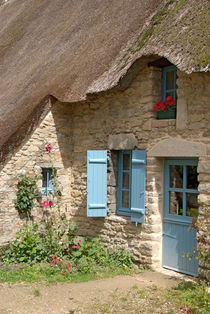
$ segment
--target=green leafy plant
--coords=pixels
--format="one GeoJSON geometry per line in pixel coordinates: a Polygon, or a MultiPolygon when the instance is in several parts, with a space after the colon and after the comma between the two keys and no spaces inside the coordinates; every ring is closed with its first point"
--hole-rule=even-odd
{"type": "Polygon", "coordinates": [[[107,250],[106,250],[105,246],[99,238],[95,238],[91,240],[85,238],[81,239],[75,238],[73,242],[75,243],[72,246],[71,259],[73,263],[77,270],[84,273],[88,272],[92,269],[97,265],[101,266],[106,264],[108,260],[107,250]]]}
{"type": "Polygon", "coordinates": [[[74,239],[75,235],[78,230],[78,228],[77,224],[72,221],[68,220],[65,216],[60,216],[59,220],[54,221],[50,220],[46,222],[42,222],[41,224],[40,231],[41,237],[43,240],[43,244],[44,250],[46,253],[46,255],[50,256],[54,255],[60,258],[67,257],[68,257],[71,251],[71,247],[73,244],[74,239]]]}
{"type": "Polygon", "coordinates": [[[125,268],[129,268],[133,267],[133,261],[132,254],[128,252],[125,248],[119,247],[117,247],[115,248],[109,252],[109,263],[117,266],[125,268]]]}
{"type": "Polygon", "coordinates": [[[4,262],[11,263],[29,263],[40,262],[40,261],[45,259],[45,258],[42,240],[40,234],[38,230],[38,225],[36,224],[32,224],[32,226],[28,225],[25,224],[16,234],[16,239],[10,243],[9,248],[5,253],[5,254],[2,258],[4,262]]]}
{"type": "Polygon", "coordinates": [[[23,213],[30,214],[31,212],[31,210],[34,206],[34,199],[36,198],[36,194],[35,194],[37,187],[36,182],[37,178],[32,178],[25,176],[21,176],[18,185],[17,199],[15,202],[15,206],[19,213],[23,213]]]}

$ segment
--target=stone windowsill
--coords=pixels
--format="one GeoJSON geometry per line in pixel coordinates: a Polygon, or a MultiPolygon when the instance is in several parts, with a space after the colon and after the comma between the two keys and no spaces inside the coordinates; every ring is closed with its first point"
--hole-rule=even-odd
{"type": "Polygon", "coordinates": [[[153,120],[152,121],[152,125],[153,129],[155,127],[159,127],[159,128],[163,127],[174,126],[176,125],[176,119],[167,119],[159,120],[155,119],[153,120]]]}

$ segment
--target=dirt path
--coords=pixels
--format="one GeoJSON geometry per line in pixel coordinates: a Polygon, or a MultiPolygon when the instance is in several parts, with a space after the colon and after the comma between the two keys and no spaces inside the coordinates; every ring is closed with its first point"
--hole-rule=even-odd
{"type": "MultiPolygon", "coordinates": [[[[151,307],[152,300],[146,307],[144,298],[149,292],[144,289],[161,289],[170,288],[178,284],[179,279],[157,272],[145,272],[141,274],[130,276],[119,276],[112,278],[81,283],[60,283],[47,286],[42,284],[35,283],[31,284],[22,283],[14,284],[0,284],[0,314],[14,314],[18,313],[23,314],[45,314],[64,313],[68,314],[79,313],[160,313],[156,304],[153,304],[153,311],[151,307]],[[136,305],[136,300],[134,306],[130,303],[134,298],[133,291],[143,296],[138,299],[143,302],[136,305]],[[119,305],[120,301],[124,305],[119,305]]],[[[166,308],[164,313],[168,313],[166,304],[166,308]]]]}

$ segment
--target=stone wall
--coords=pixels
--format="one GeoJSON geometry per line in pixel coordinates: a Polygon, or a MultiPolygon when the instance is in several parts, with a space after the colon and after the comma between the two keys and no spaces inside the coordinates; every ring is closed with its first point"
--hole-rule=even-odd
{"type": "MultiPolygon", "coordinates": [[[[19,150],[4,167],[0,174],[0,245],[13,238],[17,229],[16,224],[20,219],[14,206],[17,188],[18,176],[23,172],[30,175],[35,171],[41,173],[41,167],[50,167],[49,155],[45,150],[46,143],[51,143],[53,147],[54,166],[58,169],[57,173],[58,179],[61,183],[61,210],[78,223],[80,235],[93,237],[100,236],[108,246],[123,245],[133,252],[136,262],[142,265],[157,267],[161,266],[162,240],[163,174],[164,156],[148,154],[146,172],[146,212],[145,223],[137,226],[130,221],[130,217],[116,216],[117,204],[117,159],[119,149],[144,149],[149,153],[156,144],[168,139],[185,140],[202,144],[204,148],[199,157],[199,183],[200,201],[210,201],[210,188],[209,184],[210,172],[210,139],[209,134],[210,113],[208,101],[209,97],[209,74],[205,73],[187,75],[179,71],[177,80],[178,90],[177,120],[156,120],[152,107],[155,102],[160,99],[161,89],[161,72],[159,68],[148,67],[141,71],[128,88],[122,91],[115,88],[105,93],[90,97],[84,102],[72,104],[56,103],[43,121],[30,138],[19,150]],[[86,211],[86,151],[100,149],[108,150],[111,157],[108,172],[108,206],[110,210],[106,218],[87,218],[86,211]],[[126,139],[123,144],[121,140],[124,135],[126,139]]],[[[38,203],[32,212],[34,220],[41,220],[44,215],[52,214],[55,209],[44,209],[38,203]]],[[[176,156],[176,146],[171,152],[171,157],[176,156]]],[[[41,193],[41,180],[38,186],[41,193]]]]}

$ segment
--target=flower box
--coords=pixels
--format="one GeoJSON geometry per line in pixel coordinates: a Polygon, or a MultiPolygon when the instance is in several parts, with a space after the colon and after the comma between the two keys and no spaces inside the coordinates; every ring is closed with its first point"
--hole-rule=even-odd
{"type": "Polygon", "coordinates": [[[176,119],[176,108],[174,108],[168,111],[157,111],[157,118],[158,120],[167,119],[176,119]]]}
{"type": "Polygon", "coordinates": [[[157,118],[158,120],[167,119],[176,119],[176,106],[175,101],[170,97],[172,96],[167,96],[165,102],[157,101],[153,107],[153,110],[157,112],[157,118]]]}

